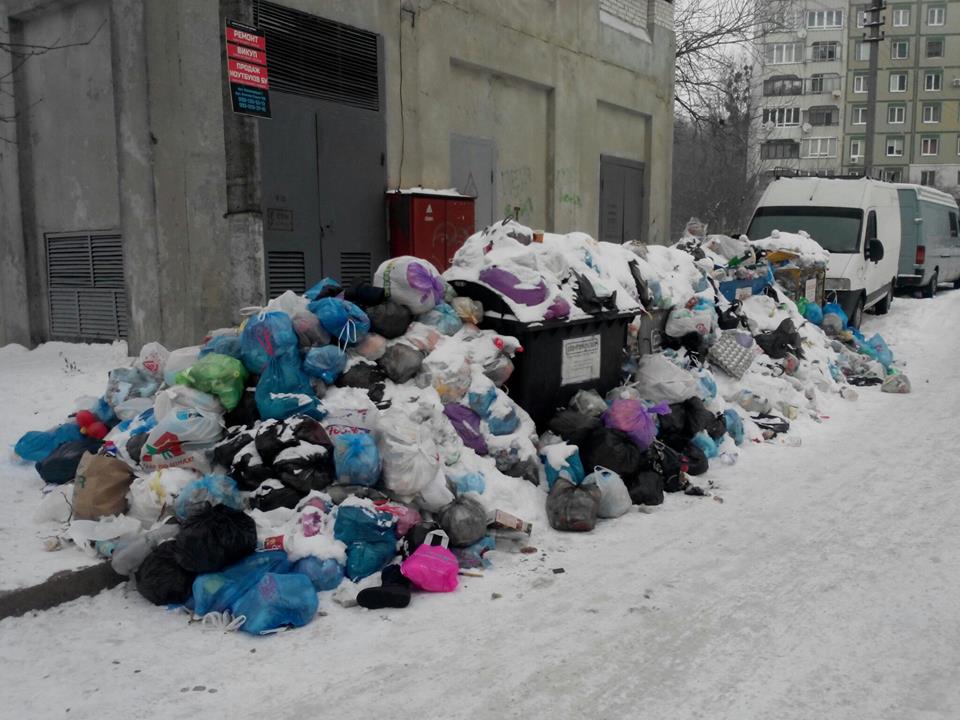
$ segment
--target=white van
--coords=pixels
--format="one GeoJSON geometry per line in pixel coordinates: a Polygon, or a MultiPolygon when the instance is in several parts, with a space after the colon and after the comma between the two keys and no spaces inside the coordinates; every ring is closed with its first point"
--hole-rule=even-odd
{"type": "Polygon", "coordinates": [[[939,283],[952,282],[955,288],[960,288],[960,227],[958,223],[958,204],[952,196],[930,187],[908,184],[896,184],[900,206],[901,245],[897,283],[898,288],[920,290],[925,297],[933,297],[939,283]]]}
{"type": "Polygon", "coordinates": [[[775,229],[792,232],[805,231],[831,254],[827,270],[826,290],[828,299],[835,299],[845,310],[853,326],[860,327],[863,311],[872,307],[877,314],[885,314],[889,309],[898,273],[901,231],[899,198],[896,185],[867,178],[845,179],[804,177],[800,178],[780,178],[772,181],[761,198],[747,233],[750,238],[765,238],[775,229]]]}

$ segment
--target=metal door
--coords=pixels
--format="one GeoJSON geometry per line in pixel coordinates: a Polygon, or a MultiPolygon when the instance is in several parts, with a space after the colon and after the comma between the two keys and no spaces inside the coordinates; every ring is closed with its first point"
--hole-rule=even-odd
{"type": "Polygon", "coordinates": [[[481,230],[494,222],[495,174],[495,146],[492,140],[476,138],[452,134],[450,150],[451,175],[451,184],[462,194],[475,197],[475,230],[481,230]]]}
{"type": "Polygon", "coordinates": [[[642,239],[643,219],[642,209],[644,192],[643,185],[644,165],[639,162],[601,155],[600,171],[599,236],[602,241],[620,243],[635,239],[642,239]]]}

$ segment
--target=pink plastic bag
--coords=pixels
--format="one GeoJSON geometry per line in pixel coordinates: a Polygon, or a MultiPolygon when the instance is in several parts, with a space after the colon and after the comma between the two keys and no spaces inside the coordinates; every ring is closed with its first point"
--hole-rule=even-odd
{"type": "Polygon", "coordinates": [[[657,430],[655,415],[669,414],[670,409],[666,402],[647,408],[642,401],[633,399],[616,399],[611,403],[610,407],[603,415],[603,421],[606,427],[616,429],[627,433],[642,452],[649,448],[656,436],[657,430]]]}
{"type": "Polygon", "coordinates": [[[423,544],[418,547],[401,565],[401,572],[406,577],[418,588],[430,592],[451,592],[457,588],[458,584],[459,563],[455,555],[448,548],[423,544]]]}

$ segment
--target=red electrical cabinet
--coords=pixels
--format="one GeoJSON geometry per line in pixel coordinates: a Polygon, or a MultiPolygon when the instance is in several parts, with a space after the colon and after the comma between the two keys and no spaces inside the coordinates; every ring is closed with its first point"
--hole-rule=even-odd
{"type": "Polygon", "coordinates": [[[429,260],[441,273],[449,267],[453,256],[474,231],[475,215],[474,198],[446,191],[439,193],[423,190],[414,189],[387,192],[391,256],[411,255],[429,260]]]}

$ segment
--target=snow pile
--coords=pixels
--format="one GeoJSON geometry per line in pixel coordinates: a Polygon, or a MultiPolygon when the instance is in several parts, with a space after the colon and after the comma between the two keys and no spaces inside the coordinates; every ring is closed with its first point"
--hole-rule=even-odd
{"type": "Polygon", "coordinates": [[[813,264],[826,266],[829,261],[830,253],[817,243],[807,232],[802,230],[798,233],[792,233],[784,231],[774,230],[770,237],[753,240],[752,245],[769,252],[778,251],[785,251],[796,254],[801,264],[813,264]]]}

